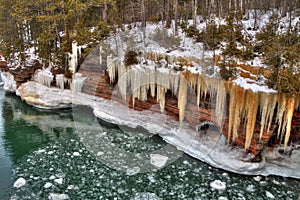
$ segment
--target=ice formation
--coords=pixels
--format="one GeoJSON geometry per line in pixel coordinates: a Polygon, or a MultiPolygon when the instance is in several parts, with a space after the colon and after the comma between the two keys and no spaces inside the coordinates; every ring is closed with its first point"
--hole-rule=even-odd
{"type": "Polygon", "coordinates": [[[50,71],[50,69],[46,68],[48,69],[41,70],[37,70],[35,74],[34,79],[41,84],[46,85],[44,86],[50,87],[54,77],[50,71]]]}
{"type": "Polygon", "coordinates": [[[58,87],[63,90],[64,88],[65,80],[64,79],[64,75],[62,74],[57,74],[56,77],[56,83],[57,87],[58,87]]]}
{"type": "Polygon", "coordinates": [[[82,74],[78,73],[76,73],[72,83],[72,87],[71,87],[74,93],[81,93],[82,85],[83,87],[84,77],[83,79],[82,74]]]}
{"type": "Polygon", "coordinates": [[[16,81],[14,80],[14,76],[8,72],[1,72],[1,79],[4,83],[3,88],[5,91],[14,92],[15,92],[17,87],[16,85],[16,81]]]}
{"type": "Polygon", "coordinates": [[[211,181],[210,186],[213,188],[219,190],[225,190],[226,188],[226,182],[223,182],[219,180],[216,180],[212,182],[211,181]]]}
{"type": "Polygon", "coordinates": [[[15,181],[14,185],[13,183],[13,187],[18,188],[19,188],[25,185],[26,184],[26,180],[25,179],[21,177],[22,178],[17,179],[17,181],[15,181]]]}
{"type": "MultiPolygon", "coordinates": [[[[179,121],[183,121],[187,103],[189,102],[190,92],[194,92],[197,100],[197,105],[200,106],[202,100],[209,99],[214,107],[214,117],[220,129],[224,128],[224,123],[227,118],[229,127],[225,127],[228,131],[228,142],[235,141],[241,134],[245,133],[245,149],[249,149],[254,133],[256,132],[255,127],[260,126],[259,135],[260,140],[267,134],[275,129],[271,126],[273,121],[276,120],[279,126],[278,131],[278,135],[286,147],[288,143],[291,129],[292,117],[295,109],[299,107],[299,99],[274,92],[258,91],[252,88],[245,88],[235,83],[225,81],[203,75],[196,70],[186,70],[180,71],[163,67],[154,62],[160,58],[153,55],[147,57],[152,57],[149,65],[139,64],[125,67],[120,58],[107,57],[108,68],[108,72],[111,83],[117,83],[120,92],[124,99],[131,97],[134,105],[136,99],[143,101],[147,101],[147,95],[156,96],[157,100],[160,104],[161,112],[164,112],[165,102],[165,96],[168,90],[178,99],[179,121]],[[227,104],[227,96],[231,97],[229,98],[227,104]]],[[[169,61],[178,62],[179,58],[164,56],[169,61]]]]}

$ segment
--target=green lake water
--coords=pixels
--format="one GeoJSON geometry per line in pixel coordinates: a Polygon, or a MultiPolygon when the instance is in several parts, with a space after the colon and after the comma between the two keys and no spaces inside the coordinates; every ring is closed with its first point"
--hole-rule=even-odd
{"type": "Polygon", "coordinates": [[[17,96],[6,94],[0,90],[0,199],[49,199],[53,198],[86,199],[216,199],[272,199],[293,199],[297,200],[300,193],[300,181],[281,177],[243,176],[216,169],[187,155],[183,154],[164,142],[160,137],[146,134],[140,129],[135,130],[119,127],[99,121],[94,116],[91,109],[84,107],[77,107],[69,110],[57,111],[41,111],[24,104],[17,96]],[[176,154],[177,158],[160,169],[149,164],[149,156],[163,148],[168,149],[170,158],[176,154]],[[210,185],[215,179],[226,183],[226,190],[213,189],[210,185]],[[21,177],[26,180],[26,184],[19,188],[13,187],[14,182],[21,177]],[[139,162],[145,160],[144,165],[139,162]]]}

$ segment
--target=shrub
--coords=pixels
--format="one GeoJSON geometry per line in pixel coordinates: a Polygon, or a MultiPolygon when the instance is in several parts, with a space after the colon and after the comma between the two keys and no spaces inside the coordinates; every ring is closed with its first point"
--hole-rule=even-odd
{"type": "Polygon", "coordinates": [[[127,51],[125,54],[124,63],[126,67],[132,65],[138,64],[138,60],[137,58],[138,54],[134,51],[127,51]]]}

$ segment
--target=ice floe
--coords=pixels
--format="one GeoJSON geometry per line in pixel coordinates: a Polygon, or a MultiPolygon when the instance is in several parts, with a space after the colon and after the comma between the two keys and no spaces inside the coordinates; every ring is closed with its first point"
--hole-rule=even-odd
{"type": "Polygon", "coordinates": [[[21,178],[18,179],[14,182],[13,187],[18,188],[19,188],[25,185],[26,184],[26,180],[25,179],[21,177],[21,178]]]}
{"type": "Polygon", "coordinates": [[[150,154],[151,162],[151,164],[159,168],[161,168],[161,167],[165,166],[166,163],[168,159],[168,157],[158,154],[150,154]]]}
{"type": "Polygon", "coordinates": [[[223,182],[219,180],[216,180],[212,182],[211,181],[210,186],[213,188],[219,190],[225,190],[226,188],[226,182],[223,182]]]}

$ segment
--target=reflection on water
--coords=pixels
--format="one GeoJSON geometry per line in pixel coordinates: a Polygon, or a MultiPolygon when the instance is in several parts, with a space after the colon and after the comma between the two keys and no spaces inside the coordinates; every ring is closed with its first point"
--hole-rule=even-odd
{"type": "MultiPolygon", "coordinates": [[[[20,101],[18,97],[11,95],[6,95],[0,90],[0,109],[2,113],[0,120],[0,199],[49,199],[49,197],[67,197],[73,199],[206,199],[268,199],[273,196],[277,199],[297,199],[300,192],[300,181],[291,179],[276,177],[242,176],[215,169],[184,154],[177,160],[161,169],[148,165],[153,171],[140,173],[143,166],[137,164],[140,159],[144,159],[144,163],[149,163],[149,158],[142,153],[154,152],[168,145],[158,136],[151,136],[144,134],[138,134],[139,130],[132,130],[128,129],[124,132],[116,126],[112,126],[98,121],[94,116],[91,109],[86,107],[77,107],[71,111],[43,111],[35,109],[20,101]],[[212,189],[209,184],[215,180],[220,180],[226,183],[227,188],[223,190],[212,189]],[[26,185],[18,189],[12,187],[13,182],[21,176],[27,181],[26,185]],[[125,162],[130,154],[131,163],[125,162]]],[[[178,150],[169,148],[168,156],[172,157],[172,152],[178,150]]]]}

